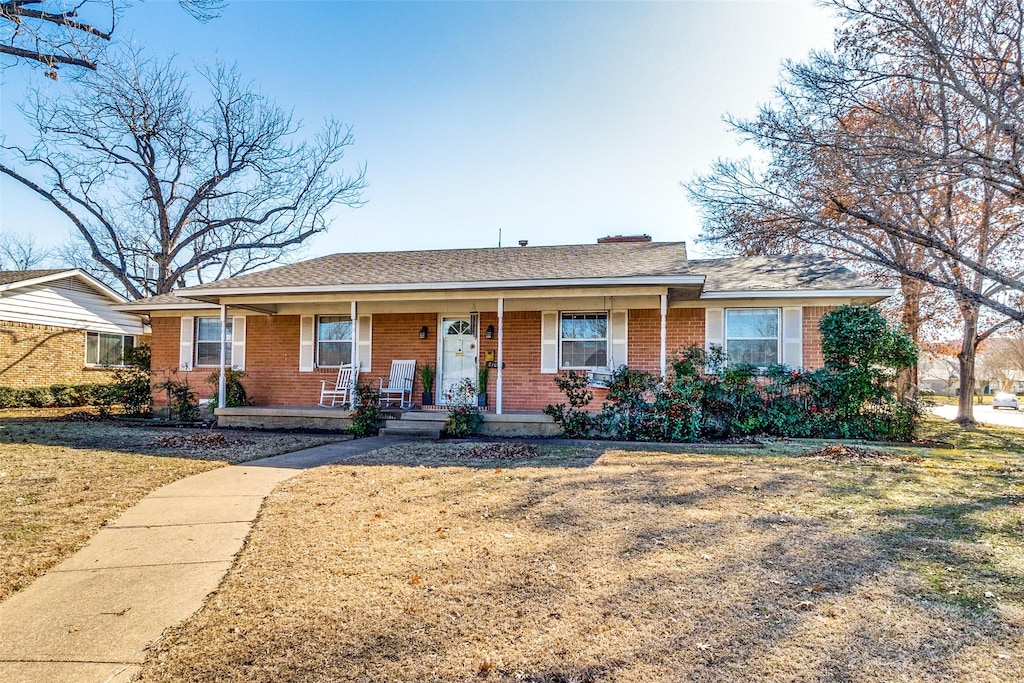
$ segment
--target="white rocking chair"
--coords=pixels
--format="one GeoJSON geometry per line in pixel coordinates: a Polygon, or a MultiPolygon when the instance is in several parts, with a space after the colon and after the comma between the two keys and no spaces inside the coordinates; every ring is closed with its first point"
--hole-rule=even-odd
{"type": "Polygon", "coordinates": [[[384,379],[380,380],[379,392],[381,396],[380,401],[381,405],[389,407],[395,399],[399,400],[400,409],[412,408],[412,394],[414,381],[416,360],[393,360],[387,386],[384,385],[384,379]]]}
{"type": "Polygon", "coordinates": [[[350,405],[354,398],[354,389],[356,385],[359,370],[351,365],[342,365],[339,369],[338,378],[331,389],[327,380],[321,381],[322,385],[319,406],[327,406],[326,401],[330,397],[330,406],[333,407],[338,403],[350,405]]]}

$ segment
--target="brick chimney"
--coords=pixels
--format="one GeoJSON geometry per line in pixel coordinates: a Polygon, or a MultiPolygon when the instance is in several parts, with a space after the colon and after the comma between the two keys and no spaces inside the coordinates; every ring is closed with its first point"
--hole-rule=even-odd
{"type": "Polygon", "coordinates": [[[608,236],[597,239],[597,244],[623,243],[646,242],[651,242],[652,240],[651,236],[647,234],[637,235],[620,235],[608,236]]]}

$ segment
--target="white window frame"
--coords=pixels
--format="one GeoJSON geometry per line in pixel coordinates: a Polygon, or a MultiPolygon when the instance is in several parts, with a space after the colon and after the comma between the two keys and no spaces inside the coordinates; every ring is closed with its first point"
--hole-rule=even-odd
{"type": "MultiPolygon", "coordinates": [[[[220,347],[223,333],[219,331],[220,321],[220,317],[199,317],[197,316],[195,320],[193,350],[194,367],[220,367],[220,347]],[[200,354],[199,353],[200,344],[217,344],[217,362],[212,364],[203,364],[199,363],[200,354]],[[201,321],[213,321],[218,327],[218,336],[217,340],[201,341],[199,337],[199,330],[201,321]]],[[[225,359],[225,366],[229,368],[233,367],[232,363],[233,327],[233,318],[228,317],[226,322],[228,330],[225,359]]]]}
{"type": "Polygon", "coordinates": [[[114,333],[93,332],[87,331],[86,336],[85,359],[85,365],[91,367],[127,367],[129,364],[125,362],[124,353],[126,346],[124,342],[130,338],[132,349],[135,345],[136,339],[135,335],[126,335],[114,333]],[[99,348],[100,338],[105,336],[110,337],[120,337],[122,346],[121,362],[113,364],[104,364],[99,362],[99,348]],[[94,335],[97,339],[96,346],[97,353],[96,362],[91,361],[89,357],[89,337],[94,335]]]}
{"type": "Polygon", "coordinates": [[[611,356],[611,311],[559,311],[557,320],[558,338],[557,347],[560,370],[602,370],[608,368],[608,360],[611,356]],[[570,366],[564,364],[562,354],[564,341],[577,342],[586,342],[605,341],[605,365],[591,366],[570,366]],[[563,338],[563,317],[568,316],[582,316],[593,315],[604,316],[605,322],[605,336],[601,338],[563,338]]]}
{"type": "Polygon", "coordinates": [[[320,343],[335,344],[349,344],[350,354],[349,352],[350,361],[354,357],[355,331],[356,326],[350,315],[338,314],[325,314],[315,316],[314,325],[314,337],[315,367],[322,368],[337,368],[341,366],[337,365],[330,365],[322,364],[320,359],[321,351],[320,343]],[[320,337],[320,324],[322,318],[336,318],[350,323],[352,336],[346,340],[322,340],[320,337]]]}
{"type": "MultiPolygon", "coordinates": [[[[734,307],[724,309],[723,322],[723,348],[727,365],[731,361],[729,355],[729,345],[731,340],[742,341],[761,341],[771,339],[770,337],[731,337],[729,331],[729,312],[776,312],[776,357],[775,364],[782,363],[783,355],[783,314],[782,309],[775,307],[734,307]]],[[[752,366],[762,370],[768,366],[752,366]]]]}

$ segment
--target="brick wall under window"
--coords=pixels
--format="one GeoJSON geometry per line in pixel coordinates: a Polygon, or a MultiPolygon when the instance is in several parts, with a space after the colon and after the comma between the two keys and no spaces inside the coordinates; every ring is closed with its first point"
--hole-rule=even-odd
{"type": "Polygon", "coordinates": [[[103,368],[87,367],[85,363],[86,334],[85,330],[5,321],[0,321],[0,385],[18,388],[41,387],[59,384],[110,383],[113,379],[113,373],[103,368]]]}

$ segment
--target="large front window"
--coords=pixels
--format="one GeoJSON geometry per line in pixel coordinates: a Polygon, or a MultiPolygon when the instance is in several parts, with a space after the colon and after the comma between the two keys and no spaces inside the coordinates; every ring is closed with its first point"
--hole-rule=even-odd
{"type": "Polygon", "coordinates": [[[350,317],[346,316],[318,316],[317,321],[317,367],[336,367],[352,364],[352,350],[354,326],[350,317]]]}
{"type": "Polygon", "coordinates": [[[562,313],[560,324],[560,340],[561,368],[566,369],[583,369],[606,368],[608,364],[608,315],[605,311],[598,313],[562,313]]]}
{"type": "Polygon", "coordinates": [[[135,347],[135,337],[130,335],[110,334],[87,332],[86,345],[86,364],[100,366],[120,366],[125,365],[125,354],[135,347]]]}
{"type": "MultiPolygon", "coordinates": [[[[196,319],[196,366],[219,367],[221,350],[221,327],[219,318],[207,318],[201,317],[196,319]]],[[[232,321],[229,317],[226,324],[226,367],[232,367],[232,321]]]]}
{"type": "Polygon", "coordinates": [[[780,318],[778,309],[727,309],[725,321],[725,352],[730,363],[751,365],[757,367],[764,367],[779,363],[780,357],[779,342],[780,318]]]}

